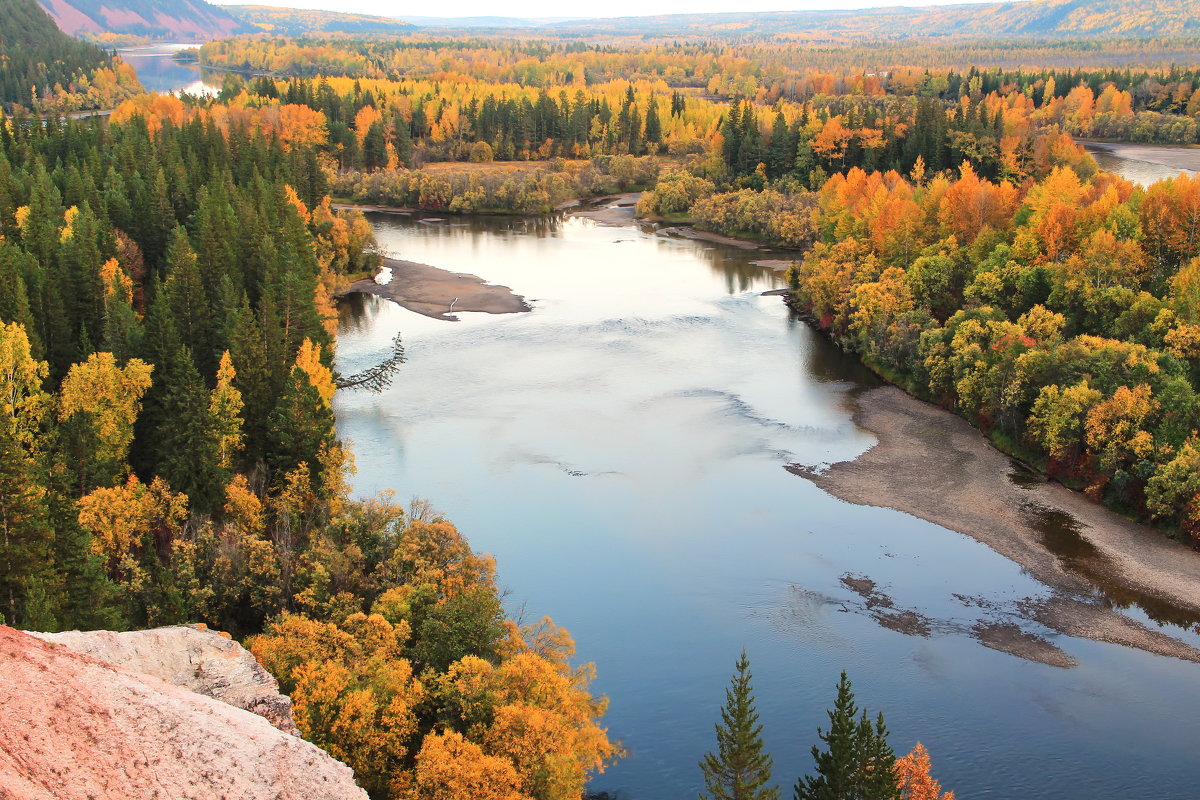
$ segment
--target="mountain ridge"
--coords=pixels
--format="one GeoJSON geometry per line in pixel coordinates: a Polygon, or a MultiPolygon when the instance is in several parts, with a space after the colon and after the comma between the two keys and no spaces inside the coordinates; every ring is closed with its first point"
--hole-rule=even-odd
{"type": "Polygon", "coordinates": [[[812,38],[870,36],[878,39],[964,37],[1003,39],[1200,36],[1200,5],[1193,0],[1015,0],[1008,2],[917,7],[905,6],[844,10],[750,12],[727,12],[712,14],[682,14],[565,21],[544,26],[540,30],[579,33],[633,33],[747,35],[806,35],[812,38]]]}
{"type": "Polygon", "coordinates": [[[415,27],[409,22],[394,18],[343,12],[299,9],[257,5],[233,5],[221,7],[231,16],[261,32],[292,37],[331,33],[356,34],[401,34],[411,32],[415,27]]]}
{"type": "Polygon", "coordinates": [[[252,32],[253,28],[232,16],[222,8],[200,0],[126,0],[119,4],[109,4],[101,0],[37,0],[62,30],[74,36],[101,37],[106,35],[133,36],[176,41],[200,41],[252,32]]]}

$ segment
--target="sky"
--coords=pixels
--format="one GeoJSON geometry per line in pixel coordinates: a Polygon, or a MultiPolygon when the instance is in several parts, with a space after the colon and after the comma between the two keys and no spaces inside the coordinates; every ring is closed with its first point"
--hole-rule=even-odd
{"type": "MultiPolygon", "coordinates": [[[[490,0],[442,0],[435,4],[399,3],[392,0],[209,0],[218,5],[251,4],[360,13],[404,19],[406,14],[439,17],[488,16],[521,17],[604,17],[688,13],[819,10],[839,8],[844,9],[897,5],[914,6],[944,5],[965,2],[963,0],[808,0],[687,0],[604,0],[600,3],[565,6],[561,0],[511,0],[501,3],[490,0]]],[[[970,2],[985,2],[989,0],[964,0],[970,2]]]]}

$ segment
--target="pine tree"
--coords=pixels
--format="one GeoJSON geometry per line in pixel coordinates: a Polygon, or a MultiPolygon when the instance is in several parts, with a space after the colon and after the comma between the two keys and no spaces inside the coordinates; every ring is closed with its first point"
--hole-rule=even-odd
{"type": "MultiPolygon", "coordinates": [[[[35,585],[43,587],[53,579],[50,546],[54,535],[46,516],[45,489],[36,478],[36,465],[17,442],[11,431],[12,423],[0,422],[0,618],[10,625],[29,625],[28,603],[35,585]]],[[[37,624],[47,624],[39,618],[37,624]]]]}
{"type": "Polygon", "coordinates": [[[818,729],[818,736],[827,747],[824,751],[813,745],[812,753],[816,766],[816,776],[806,775],[797,782],[794,791],[794,800],[899,800],[898,781],[895,770],[895,754],[887,743],[887,730],[881,713],[873,726],[865,710],[859,713],[848,677],[843,670],[839,681],[837,698],[833,709],[827,712],[831,725],[827,732],[818,729]]]}
{"type": "Polygon", "coordinates": [[[773,759],[763,748],[762,729],[751,688],[751,676],[747,655],[744,649],[735,666],[736,672],[726,692],[726,702],[721,711],[722,722],[715,726],[718,748],[717,753],[708,753],[699,764],[704,775],[706,792],[700,794],[701,800],[779,800],[779,787],[770,785],[773,759]]]}
{"type": "Polygon", "coordinates": [[[657,153],[661,150],[662,136],[662,127],[658,109],[657,98],[651,97],[647,110],[644,127],[644,139],[650,152],[657,153]]]}

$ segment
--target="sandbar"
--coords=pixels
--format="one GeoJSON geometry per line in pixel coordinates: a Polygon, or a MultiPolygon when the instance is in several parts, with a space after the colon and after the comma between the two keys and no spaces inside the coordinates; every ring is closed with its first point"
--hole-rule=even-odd
{"type": "Polygon", "coordinates": [[[502,314],[526,312],[532,310],[522,296],[517,295],[507,286],[491,284],[476,275],[454,272],[415,262],[385,258],[382,266],[392,270],[390,283],[380,284],[370,277],[355,282],[339,294],[363,293],[384,297],[412,311],[433,318],[448,321],[456,321],[455,312],[480,312],[492,314],[502,314]]]}
{"type": "MultiPolygon", "coordinates": [[[[865,390],[853,398],[855,422],[875,435],[879,442],[857,458],[822,469],[793,464],[787,468],[835,496],[851,503],[896,509],[970,536],[1021,566],[1029,575],[1054,590],[1050,601],[1031,601],[1018,615],[1065,634],[1114,643],[1200,663],[1200,650],[1115,611],[1134,603],[1158,621],[1194,628],[1200,620],[1200,553],[1152,528],[1128,520],[1078,493],[1023,468],[961,417],[911,396],[894,386],[865,390]]],[[[978,632],[990,647],[1021,637],[1002,635],[1001,628],[978,632]]]]}

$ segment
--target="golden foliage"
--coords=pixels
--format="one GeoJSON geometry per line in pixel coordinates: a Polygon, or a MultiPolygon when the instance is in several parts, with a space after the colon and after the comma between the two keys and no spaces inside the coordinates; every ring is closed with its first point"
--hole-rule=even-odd
{"type": "Polygon", "coordinates": [[[956,800],[953,792],[942,792],[940,783],[931,777],[930,771],[931,767],[930,757],[924,745],[918,742],[910,753],[897,759],[896,769],[901,791],[901,800],[956,800]]]}
{"type": "Polygon", "coordinates": [[[143,542],[143,538],[158,531],[174,536],[187,515],[187,496],[180,493],[173,493],[163,479],[155,478],[149,487],[141,483],[135,475],[130,475],[124,485],[110,488],[98,488],[78,501],[78,517],[80,525],[91,533],[93,549],[106,557],[110,564],[121,561],[143,542]]]}
{"type": "Polygon", "coordinates": [[[15,322],[5,323],[0,322],[0,419],[4,424],[0,432],[14,435],[17,441],[27,449],[34,447],[38,431],[50,406],[50,396],[42,390],[42,385],[48,374],[48,364],[33,358],[29,339],[23,326],[15,322]]]}
{"type": "Polygon", "coordinates": [[[119,367],[112,353],[94,353],[83,363],[72,366],[62,384],[59,399],[58,417],[62,422],[77,413],[85,414],[95,430],[98,442],[96,456],[102,460],[122,463],[133,439],[133,425],[141,409],[141,398],[150,386],[153,366],[138,359],[130,359],[124,367],[119,367]]]}

